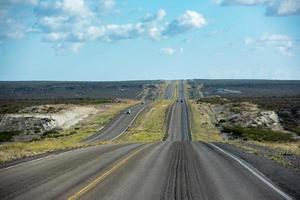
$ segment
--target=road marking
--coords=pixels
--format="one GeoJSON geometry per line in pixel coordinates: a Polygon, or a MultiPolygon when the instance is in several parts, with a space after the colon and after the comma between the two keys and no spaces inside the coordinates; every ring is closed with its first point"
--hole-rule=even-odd
{"type": "Polygon", "coordinates": [[[238,162],[241,165],[254,175],[271,188],[283,197],[288,200],[293,200],[293,198],[291,197],[276,186],[264,177],[264,175],[256,169],[254,167],[250,167],[250,164],[249,164],[245,161],[224,150],[217,146],[211,143],[207,143],[221,152],[238,162]],[[252,169],[253,168],[255,169],[252,169]]]}
{"type": "Polygon", "coordinates": [[[52,154],[50,155],[36,159],[26,162],[14,165],[0,169],[0,171],[3,170],[5,170],[13,168],[24,165],[35,162],[45,159],[49,158],[55,155],[56,154],[52,154]]]}
{"type": "Polygon", "coordinates": [[[24,165],[28,164],[42,160],[55,156],[58,156],[62,154],[76,151],[81,151],[86,150],[91,148],[95,148],[99,145],[95,145],[93,146],[81,147],[69,150],[62,152],[55,153],[54,151],[51,155],[50,153],[50,155],[39,158],[29,161],[14,165],[3,168],[0,168],[0,172],[2,170],[5,170],[13,168],[24,165]]]}
{"type": "Polygon", "coordinates": [[[120,161],[118,162],[117,160],[113,167],[97,178],[86,186],[76,193],[67,199],[70,200],[74,200],[79,198],[90,190],[97,184],[103,180],[111,174],[118,169],[123,165],[129,160],[133,157],[139,153],[143,150],[147,148],[150,144],[149,145],[145,145],[145,146],[137,150],[136,150],[132,153],[120,161]]]}

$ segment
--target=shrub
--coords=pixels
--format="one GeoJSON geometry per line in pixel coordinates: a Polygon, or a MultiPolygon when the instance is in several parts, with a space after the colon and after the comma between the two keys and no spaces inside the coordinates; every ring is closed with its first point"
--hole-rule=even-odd
{"type": "Polygon", "coordinates": [[[280,142],[285,142],[294,141],[292,134],[278,131],[274,131],[269,129],[261,128],[263,127],[251,128],[245,128],[238,126],[225,126],[227,127],[223,127],[223,131],[227,133],[231,133],[232,135],[233,136],[239,138],[260,141],[280,142]]]}
{"type": "Polygon", "coordinates": [[[0,142],[7,142],[11,141],[14,135],[18,135],[20,133],[18,132],[10,132],[6,131],[4,132],[0,132],[0,142]]]}

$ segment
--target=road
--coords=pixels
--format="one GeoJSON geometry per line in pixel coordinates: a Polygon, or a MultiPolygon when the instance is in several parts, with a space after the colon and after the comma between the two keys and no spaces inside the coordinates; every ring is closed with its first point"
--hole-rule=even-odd
{"type": "Polygon", "coordinates": [[[174,81],[170,81],[167,86],[164,96],[164,98],[169,100],[173,98],[174,88],[174,81]]]}
{"type": "Polygon", "coordinates": [[[0,175],[1,179],[0,186],[1,199],[97,199],[110,200],[125,199],[131,200],[150,199],[180,199],[185,200],[196,199],[245,200],[284,199],[280,195],[238,163],[222,154],[216,149],[204,143],[194,142],[160,142],[149,144],[136,144],[99,146],[71,151],[19,166],[7,169],[0,169],[0,175]]]}
{"type": "Polygon", "coordinates": [[[91,142],[108,140],[112,140],[123,134],[126,131],[128,127],[137,117],[150,103],[150,101],[144,103],[143,105],[142,103],[135,105],[121,112],[109,123],[100,131],[97,133],[87,138],[84,142],[91,143],[91,142]],[[131,114],[127,114],[128,109],[131,111],[131,114]]]}
{"type": "MultiPolygon", "coordinates": [[[[188,125],[188,118],[184,113],[188,113],[183,102],[174,103],[171,118],[174,118],[174,122],[170,121],[169,128],[169,135],[171,139],[161,142],[151,143],[103,145],[73,150],[58,154],[51,155],[40,159],[0,169],[0,199],[20,199],[24,200],[35,199],[67,199],[71,200],[76,199],[127,200],[151,200],[156,199],[165,200],[169,199],[180,200],[202,199],[211,200],[268,200],[291,199],[287,195],[275,186],[267,179],[250,166],[239,159],[211,144],[199,142],[191,142],[188,125]],[[177,134],[172,134],[172,130],[177,134]]],[[[184,99],[183,83],[179,83],[179,99],[184,99]]],[[[107,128],[118,126],[117,120],[107,128]]]]}
{"type": "Polygon", "coordinates": [[[183,81],[180,81],[178,88],[178,99],[173,104],[171,108],[169,119],[169,124],[167,134],[166,141],[191,141],[192,139],[190,132],[189,121],[188,108],[185,96],[184,85],[183,81]]]}

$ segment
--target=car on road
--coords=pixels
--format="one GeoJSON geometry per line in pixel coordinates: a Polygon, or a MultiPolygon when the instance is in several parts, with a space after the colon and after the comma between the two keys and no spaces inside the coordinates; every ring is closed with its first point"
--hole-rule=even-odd
{"type": "Polygon", "coordinates": [[[181,103],[183,103],[183,100],[180,100],[181,103]]]}
{"type": "Polygon", "coordinates": [[[131,114],[131,110],[127,110],[126,114],[131,114]]]}

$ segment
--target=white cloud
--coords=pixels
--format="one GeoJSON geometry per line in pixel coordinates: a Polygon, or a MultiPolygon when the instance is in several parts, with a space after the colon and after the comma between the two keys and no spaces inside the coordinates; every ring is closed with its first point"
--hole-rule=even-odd
{"type": "Polygon", "coordinates": [[[156,17],[157,15],[156,19],[159,20],[163,20],[165,17],[167,13],[166,12],[164,9],[160,9],[160,11],[159,9],[157,13],[156,17]]]}
{"type": "Polygon", "coordinates": [[[147,23],[148,22],[154,22],[163,20],[167,14],[165,10],[164,9],[160,9],[153,15],[154,14],[149,14],[149,12],[143,20],[143,22],[147,23]]]}
{"type": "Polygon", "coordinates": [[[284,1],[277,2],[272,5],[270,5],[267,9],[266,14],[269,15],[280,16],[295,15],[299,15],[300,13],[300,0],[282,0],[284,1]]]}
{"type": "Polygon", "coordinates": [[[181,53],[180,54],[184,53],[184,49],[182,48],[177,49],[169,47],[164,47],[166,48],[162,48],[161,47],[160,52],[164,54],[164,55],[171,56],[177,53],[181,53]]]}
{"type": "Polygon", "coordinates": [[[175,20],[174,20],[168,24],[163,32],[163,35],[171,36],[183,33],[195,28],[200,28],[205,25],[206,25],[206,21],[204,17],[201,14],[194,11],[187,10],[185,13],[175,20]]]}
{"type": "Polygon", "coordinates": [[[162,49],[160,51],[164,54],[170,56],[174,55],[175,51],[175,49],[168,47],[164,48],[160,48],[162,49]]]}
{"type": "Polygon", "coordinates": [[[4,9],[0,9],[0,41],[4,41],[8,39],[18,39],[23,37],[30,32],[35,32],[41,34],[43,42],[50,43],[57,50],[60,48],[67,48],[71,51],[78,51],[84,43],[95,41],[111,42],[141,38],[159,40],[185,33],[193,29],[200,28],[207,23],[201,14],[194,11],[187,11],[176,19],[170,22],[166,22],[165,19],[167,13],[164,9],[160,9],[154,14],[150,14],[145,18],[136,22],[115,24],[105,23],[102,19],[103,16],[102,9],[113,9],[116,5],[115,0],[47,0],[40,1],[35,0],[7,0],[1,4],[9,5],[4,9]],[[26,17],[23,16],[26,10],[26,17]],[[30,9],[27,9],[29,5],[30,9]]]}
{"type": "Polygon", "coordinates": [[[290,37],[285,35],[275,34],[265,34],[260,37],[261,38],[254,39],[256,38],[246,38],[245,40],[245,44],[248,45],[253,46],[257,49],[273,48],[274,49],[278,52],[282,54],[282,55],[289,56],[293,55],[293,51],[295,47],[294,40],[290,37]]]}
{"type": "Polygon", "coordinates": [[[78,17],[84,17],[92,15],[91,11],[86,7],[85,2],[84,0],[63,0],[63,10],[70,13],[71,14],[78,15],[78,17]]]}
{"type": "Polygon", "coordinates": [[[265,14],[269,16],[280,16],[295,15],[299,15],[300,13],[300,0],[222,0],[217,2],[219,4],[223,6],[246,6],[263,5],[267,7],[266,9],[266,13],[265,14]]]}
{"type": "Polygon", "coordinates": [[[101,4],[102,9],[105,11],[110,11],[114,9],[116,5],[116,1],[114,0],[101,0],[100,4],[101,4]]]}
{"type": "Polygon", "coordinates": [[[67,38],[67,34],[60,32],[52,32],[50,33],[45,35],[44,37],[44,41],[49,42],[59,42],[63,41],[67,38]]]}
{"type": "Polygon", "coordinates": [[[148,35],[151,39],[155,39],[156,40],[160,39],[161,35],[161,31],[158,27],[154,26],[150,27],[149,27],[147,31],[148,35]]]}

